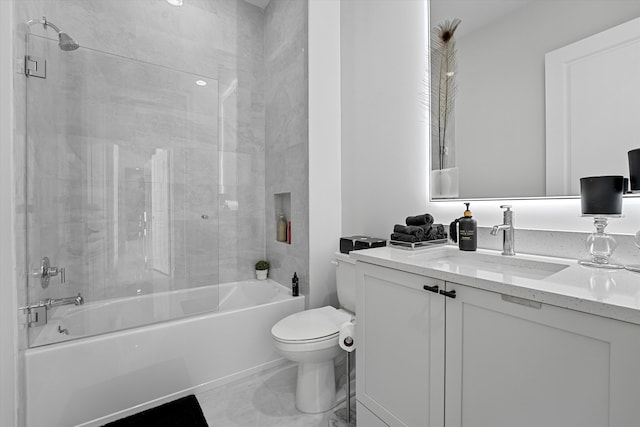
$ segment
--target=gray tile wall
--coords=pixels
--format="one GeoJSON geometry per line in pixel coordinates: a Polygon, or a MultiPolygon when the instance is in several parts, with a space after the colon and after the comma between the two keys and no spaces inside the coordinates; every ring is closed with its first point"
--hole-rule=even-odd
{"type": "Polygon", "coordinates": [[[266,121],[266,240],[267,257],[271,263],[270,277],[290,287],[292,274],[296,271],[300,281],[300,293],[309,295],[309,259],[308,234],[309,224],[308,201],[308,100],[307,55],[307,2],[298,0],[272,0],[265,11],[266,121]],[[292,223],[292,241],[290,245],[276,241],[276,225],[280,207],[274,206],[274,196],[278,193],[291,193],[291,214],[289,219],[292,223]]]}

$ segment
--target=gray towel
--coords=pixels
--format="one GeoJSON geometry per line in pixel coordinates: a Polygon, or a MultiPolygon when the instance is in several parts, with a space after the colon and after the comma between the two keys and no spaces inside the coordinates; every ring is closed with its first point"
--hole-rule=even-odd
{"type": "Polygon", "coordinates": [[[405,234],[414,236],[420,241],[424,239],[426,230],[425,230],[424,226],[405,226],[396,224],[393,231],[394,233],[405,234]]]}
{"type": "Polygon", "coordinates": [[[432,225],[426,225],[422,227],[425,229],[425,235],[424,240],[428,241],[431,240],[443,239],[447,237],[445,230],[444,225],[440,224],[434,224],[432,225]]]}
{"type": "Polygon", "coordinates": [[[421,241],[415,235],[411,235],[402,233],[393,233],[389,236],[391,240],[404,242],[415,243],[421,241]]]}
{"type": "Polygon", "coordinates": [[[433,219],[432,215],[431,215],[427,213],[426,214],[414,216],[407,217],[405,221],[407,226],[416,226],[429,225],[433,224],[434,219],[433,219]]]}

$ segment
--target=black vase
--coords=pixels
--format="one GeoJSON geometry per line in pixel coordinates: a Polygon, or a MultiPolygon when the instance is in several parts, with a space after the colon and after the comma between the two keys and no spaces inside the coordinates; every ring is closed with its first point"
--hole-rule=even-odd
{"type": "Polygon", "coordinates": [[[622,210],[623,176],[596,176],[594,177],[586,177],[580,178],[580,188],[582,212],[583,215],[620,215],[622,210]]]}
{"type": "Polygon", "coordinates": [[[630,191],[640,190],[640,148],[628,151],[628,156],[630,179],[630,191]]]}

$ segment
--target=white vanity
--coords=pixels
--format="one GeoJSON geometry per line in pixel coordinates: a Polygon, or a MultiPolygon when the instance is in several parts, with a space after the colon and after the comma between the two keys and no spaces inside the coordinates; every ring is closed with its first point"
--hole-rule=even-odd
{"type": "Polygon", "coordinates": [[[389,247],[353,252],[351,256],[357,260],[357,388],[358,424],[367,427],[388,426],[441,427],[627,427],[640,425],[640,275],[625,271],[603,271],[581,266],[572,260],[523,255],[504,257],[494,251],[461,252],[453,245],[414,252],[389,247]]]}

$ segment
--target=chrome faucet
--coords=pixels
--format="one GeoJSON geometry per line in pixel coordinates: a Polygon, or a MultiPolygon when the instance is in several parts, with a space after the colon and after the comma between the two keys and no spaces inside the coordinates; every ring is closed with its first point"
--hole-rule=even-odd
{"type": "Polygon", "coordinates": [[[503,216],[503,224],[493,226],[493,227],[490,233],[492,236],[496,236],[499,231],[504,231],[503,240],[503,250],[502,255],[509,256],[515,255],[514,246],[514,229],[513,212],[510,205],[503,205],[499,207],[505,210],[503,216]]]}
{"type": "Polygon", "coordinates": [[[75,305],[80,305],[84,304],[84,299],[79,292],[78,295],[74,297],[68,297],[56,299],[50,298],[41,301],[37,303],[32,304],[19,308],[19,310],[26,311],[33,309],[42,308],[46,308],[46,309],[57,306],[74,304],[75,305]]]}
{"type": "Polygon", "coordinates": [[[26,324],[30,327],[47,325],[48,311],[51,307],[57,306],[74,304],[75,306],[84,304],[84,299],[79,292],[78,295],[74,297],[70,297],[55,299],[49,298],[33,304],[18,308],[26,315],[26,324]]]}
{"type": "Polygon", "coordinates": [[[41,304],[48,307],[51,307],[63,305],[68,305],[72,304],[77,305],[75,306],[84,304],[84,299],[79,292],[78,295],[74,297],[70,297],[55,299],[50,298],[43,301],[41,304]]]}

